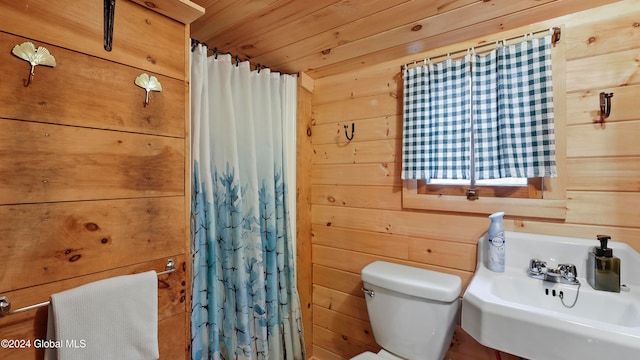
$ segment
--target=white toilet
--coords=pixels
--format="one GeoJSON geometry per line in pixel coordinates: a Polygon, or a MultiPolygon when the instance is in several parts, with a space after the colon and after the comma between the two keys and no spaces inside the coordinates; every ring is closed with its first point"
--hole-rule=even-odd
{"type": "Polygon", "coordinates": [[[376,261],[366,266],[362,271],[362,277],[368,313],[376,342],[383,348],[379,353],[365,352],[351,359],[353,360],[442,360],[446,354],[450,345],[454,329],[462,283],[459,276],[381,261],[376,261]]]}

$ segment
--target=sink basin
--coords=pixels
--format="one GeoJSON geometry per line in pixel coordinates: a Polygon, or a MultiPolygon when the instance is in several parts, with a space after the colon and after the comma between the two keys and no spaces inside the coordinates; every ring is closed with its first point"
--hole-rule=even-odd
{"type": "Polygon", "coordinates": [[[609,246],[621,260],[621,283],[625,285],[620,293],[594,290],[586,280],[587,255],[598,242],[594,240],[543,235],[506,231],[505,273],[491,272],[486,266],[487,239],[486,235],[478,240],[478,262],[475,274],[463,297],[462,314],[462,328],[483,345],[529,359],[551,360],[620,359],[634,359],[640,357],[640,280],[640,254],[624,243],[610,241],[609,246]],[[550,269],[562,263],[573,263],[576,267],[580,286],[538,280],[527,276],[529,261],[533,258],[545,261],[550,269]]]}

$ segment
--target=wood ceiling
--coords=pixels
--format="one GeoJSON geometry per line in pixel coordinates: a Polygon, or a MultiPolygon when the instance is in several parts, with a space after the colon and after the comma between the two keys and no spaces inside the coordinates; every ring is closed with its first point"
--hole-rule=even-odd
{"type": "Polygon", "coordinates": [[[531,24],[615,1],[610,0],[352,0],[192,0],[206,9],[206,14],[191,24],[191,37],[207,44],[212,48],[217,47],[221,53],[231,53],[243,60],[250,59],[252,64],[261,64],[286,73],[297,73],[303,71],[313,78],[320,78],[356,69],[363,66],[403,58],[432,49],[531,24]]]}

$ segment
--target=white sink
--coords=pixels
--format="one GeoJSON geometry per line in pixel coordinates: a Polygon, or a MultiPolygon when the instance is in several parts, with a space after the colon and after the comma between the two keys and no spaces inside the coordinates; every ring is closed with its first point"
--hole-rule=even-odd
{"type": "Polygon", "coordinates": [[[619,293],[593,290],[585,278],[588,253],[599,244],[594,235],[594,239],[582,239],[511,232],[506,232],[505,273],[498,273],[488,270],[486,263],[487,240],[486,235],[479,239],[478,250],[478,263],[476,272],[463,297],[462,314],[462,328],[483,345],[529,359],[552,360],[599,360],[640,359],[640,266],[640,254],[626,244],[618,242],[609,242],[609,246],[621,260],[621,283],[627,286],[619,293]],[[531,278],[526,275],[531,258],[546,261],[548,268],[556,268],[559,263],[571,263],[575,265],[581,286],[572,285],[549,282],[531,278]],[[560,298],[561,291],[565,305],[571,306],[578,297],[573,308],[564,307],[560,298]]]}

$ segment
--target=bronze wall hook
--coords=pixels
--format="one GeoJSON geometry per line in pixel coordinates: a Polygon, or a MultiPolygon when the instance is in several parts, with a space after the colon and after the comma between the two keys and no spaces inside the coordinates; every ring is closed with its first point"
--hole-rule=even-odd
{"type": "Polygon", "coordinates": [[[613,98],[613,93],[600,92],[599,96],[600,102],[600,118],[598,122],[598,123],[603,124],[604,124],[605,120],[610,116],[612,104],[611,101],[612,96],[613,98]]]}

